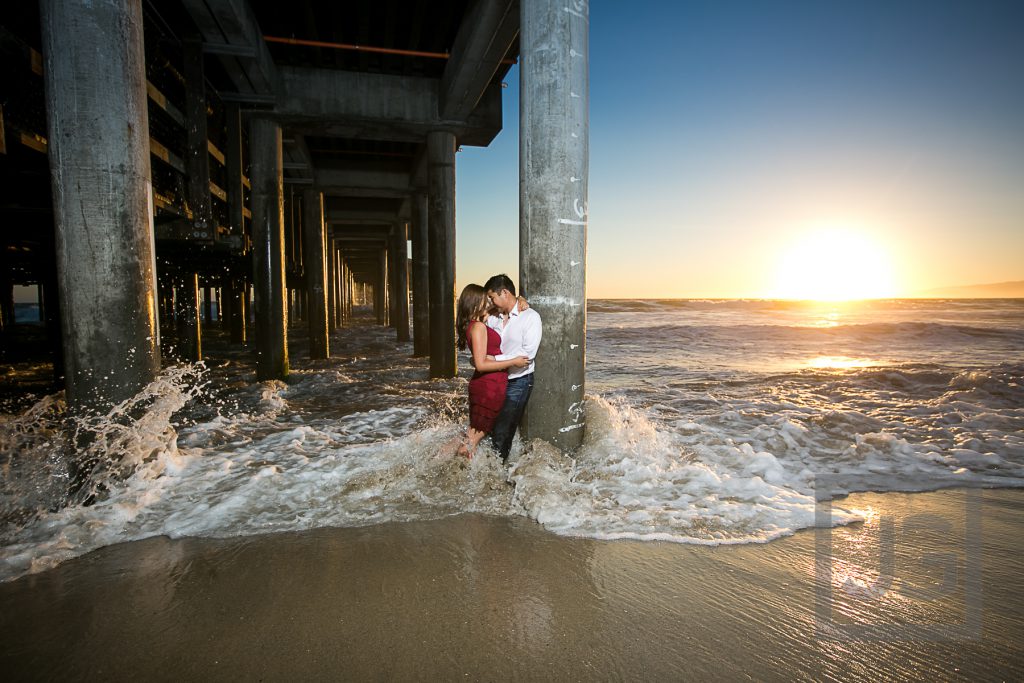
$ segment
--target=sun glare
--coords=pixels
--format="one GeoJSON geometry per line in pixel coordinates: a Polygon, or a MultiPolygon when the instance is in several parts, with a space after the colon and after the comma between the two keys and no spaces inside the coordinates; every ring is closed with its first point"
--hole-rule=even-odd
{"type": "Polygon", "coordinates": [[[778,268],[773,298],[807,300],[836,301],[890,297],[894,295],[894,288],[892,268],[885,250],[860,233],[844,230],[817,230],[804,235],[784,252],[778,268]]]}

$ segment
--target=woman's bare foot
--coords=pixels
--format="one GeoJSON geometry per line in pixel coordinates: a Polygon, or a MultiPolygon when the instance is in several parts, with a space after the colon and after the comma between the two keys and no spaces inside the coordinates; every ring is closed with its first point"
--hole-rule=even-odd
{"type": "Polygon", "coordinates": [[[465,438],[456,453],[471,460],[478,445],[486,433],[471,427],[467,430],[465,438]]]}

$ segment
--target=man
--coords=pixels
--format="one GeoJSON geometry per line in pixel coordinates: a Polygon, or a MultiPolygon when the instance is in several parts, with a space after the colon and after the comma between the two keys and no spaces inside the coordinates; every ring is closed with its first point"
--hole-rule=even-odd
{"type": "Polygon", "coordinates": [[[542,327],[540,315],[532,308],[521,310],[514,284],[506,274],[492,276],[484,285],[488,298],[500,315],[490,315],[486,324],[500,334],[502,355],[497,356],[496,360],[506,360],[526,355],[531,361],[525,368],[511,368],[509,372],[505,403],[496,420],[491,436],[494,447],[500,454],[504,462],[507,462],[514,436],[520,423],[533,387],[535,366],[534,361],[542,337],[542,327]]]}

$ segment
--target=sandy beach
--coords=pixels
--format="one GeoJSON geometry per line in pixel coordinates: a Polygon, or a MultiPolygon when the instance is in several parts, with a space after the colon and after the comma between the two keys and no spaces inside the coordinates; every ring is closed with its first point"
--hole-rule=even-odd
{"type": "Polygon", "coordinates": [[[1024,674],[1024,561],[1024,490],[856,494],[834,504],[864,512],[865,523],[831,530],[831,553],[824,549],[829,533],[812,529],[766,544],[708,547],[657,542],[603,541],[557,537],[528,519],[463,515],[438,520],[227,539],[151,539],[104,548],[50,570],[0,585],[0,666],[10,680],[52,679],[165,680],[439,680],[1019,680],[1024,674]],[[816,580],[816,562],[830,569],[829,590],[816,580]],[[981,566],[981,582],[971,581],[972,568],[981,566]]]}

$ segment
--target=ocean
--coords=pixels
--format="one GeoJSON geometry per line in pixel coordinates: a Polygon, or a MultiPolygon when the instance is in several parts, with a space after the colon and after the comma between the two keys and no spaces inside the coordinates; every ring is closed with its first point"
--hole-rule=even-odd
{"type": "Polygon", "coordinates": [[[542,444],[526,448],[517,438],[509,470],[483,451],[470,462],[451,457],[449,445],[466,423],[469,358],[461,355],[459,378],[430,381],[425,359],[411,358],[411,344],[398,344],[391,329],[359,323],[332,336],[332,359],[309,362],[298,327],[291,347],[292,373],[288,382],[256,383],[250,356],[224,345],[205,363],[170,367],[139,396],[105,416],[75,423],[65,417],[61,395],[41,396],[27,409],[0,417],[0,581],[40,571],[100,547],[150,537],[219,537],[433,519],[468,512],[531,518],[553,534],[610,540],[624,538],[710,545],[766,542],[815,525],[815,498],[834,499],[832,524],[857,523],[866,512],[843,505],[843,494],[858,491],[923,491],[949,487],[1024,487],[1024,300],[898,300],[832,304],[750,300],[593,300],[588,303],[586,435],[582,448],[568,456],[542,444]],[[90,445],[76,453],[67,445],[85,433],[90,445]]]}

